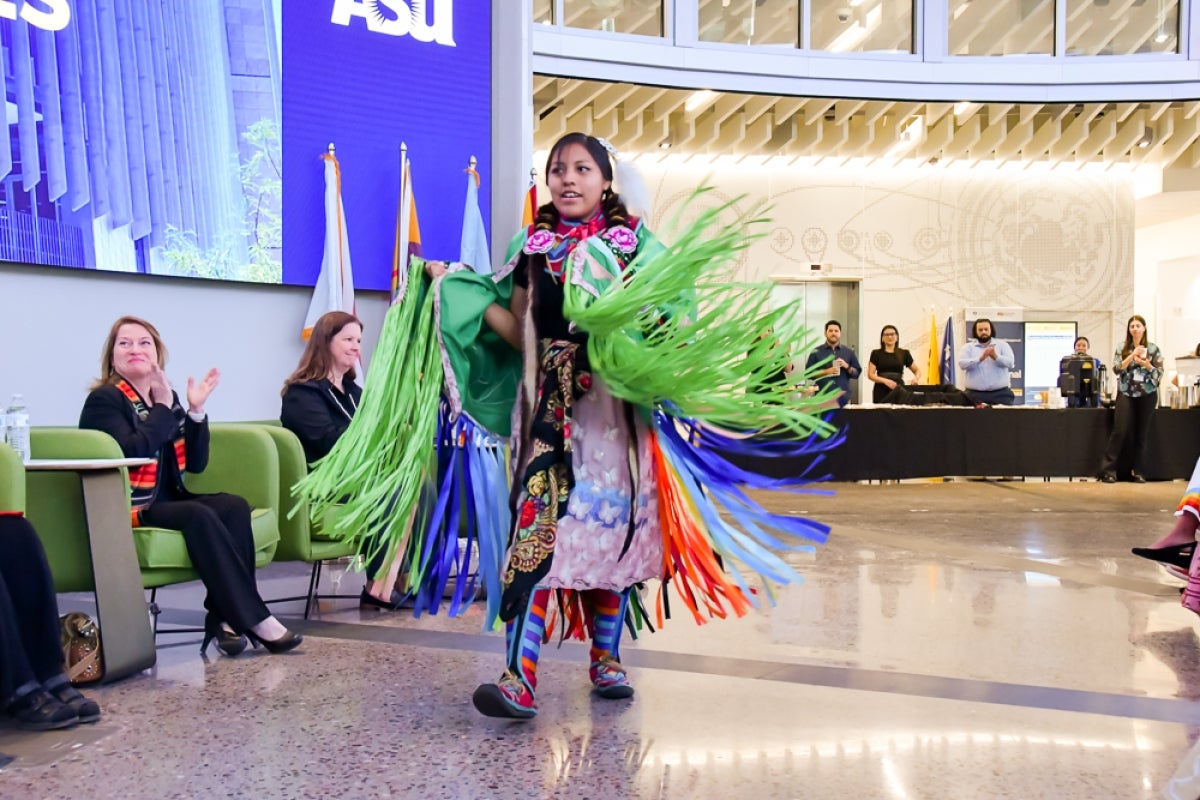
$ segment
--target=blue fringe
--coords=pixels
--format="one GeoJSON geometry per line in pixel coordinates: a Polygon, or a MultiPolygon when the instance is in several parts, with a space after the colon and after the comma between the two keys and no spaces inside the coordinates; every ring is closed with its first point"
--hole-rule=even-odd
{"type": "Polygon", "coordinates": [[[511,526],[511,516],[504,440],[494,437],[465,414],[451,420],[448,403],[440,404],[437,445],[437,496],[428,524],[422,552],[411,554],[423,579],[415,592],[414,613],[418,617],[423,613],[437,614],[447,598],[451,617],[460,615],[482,589],[487,599],[486,626],[492,627],[497,616],[501,591],[500,576],[511,526]],[[452,579],[455,583],[448,599],[446,590],[452,579]],[[478,551],[478,562],[472,563],[472,551],[478,551]]]}

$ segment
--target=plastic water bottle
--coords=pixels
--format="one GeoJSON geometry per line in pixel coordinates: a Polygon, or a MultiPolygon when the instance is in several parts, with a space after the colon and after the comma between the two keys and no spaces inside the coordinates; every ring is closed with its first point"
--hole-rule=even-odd
{"type": "Polygon", "coordinates": [[[7,442],[20,456],[23,462],[28,463],[31,457],[29,418],[27,407],[21,394],[14,394],[6,412],[6,434],[7,442]]]}

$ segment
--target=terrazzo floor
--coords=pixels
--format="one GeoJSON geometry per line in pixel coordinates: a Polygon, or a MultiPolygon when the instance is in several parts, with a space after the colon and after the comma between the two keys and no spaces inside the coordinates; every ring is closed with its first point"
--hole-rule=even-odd
{"type": "MultiPolygon", "coordinates": [[[[276,607],[307,639],[296,653],[200,658],[197,635],[160,636],[157,667],[141,676],[90,691],[105,709],[99,725],[34,735],[0,727],[0,752],[15,758],[0,770],[0,798],[696,798],[898,798],[1200,798],[1200,768],[1200,646],[1195,617],[1178,606],[1178,583],[1127,551],[1165,532],[1184,483],[1124,484],[963,481],[837,486],[836,496],[770,494],[771,506],[832,523],[830,543],[793,559],[807,580],[782,590],[772,611],[698,626],[679,616],[662,631],[623,643],[623,657],[638,691],[632,701],[603,701],[589,695],[584,645],[546,646],[539,675],[539,717],[525,724],[483,718],[469,705],[472,688],[500,673],[503,640],[482,632],[479,608],[458,619],[360,611],[353,600],[325,601],[310,621],[298,620],[301,604],[276,607]]],[[[298,594],[308,582],[305,564],[276,564],[258,575],[264,597],[298,594]]],[[[167,622],[199,622],[200,589],[195,583],[159,592],[167,622]]],[[[357,594],[362,578],[333,566],[323,582],[357,594]]],[[[85,596],[64,596],[63,607],[87,607],[85,596]]]]}

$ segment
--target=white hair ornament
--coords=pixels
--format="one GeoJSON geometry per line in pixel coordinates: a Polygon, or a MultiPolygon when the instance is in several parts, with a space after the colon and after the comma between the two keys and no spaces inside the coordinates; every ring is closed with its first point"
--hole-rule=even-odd
{"type": "Polygon", "coordinates": [[[648,188],[638,169],[630,161],[621,159],[617,150],[608,140],[602,137],[595,137],[597,142],[603,146],[614,163],[614,176],[617,189],[626,208],[633,215],[645,218],[651,215],[652,210],[648,188]]]}

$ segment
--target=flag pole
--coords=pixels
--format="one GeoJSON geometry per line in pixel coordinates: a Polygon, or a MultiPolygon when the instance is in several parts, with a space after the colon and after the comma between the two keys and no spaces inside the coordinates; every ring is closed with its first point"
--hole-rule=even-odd
{"type": "Polygon", "coordinates": [[[396,238],[394,247],[392,283],[392,301],[394,302],[403,294],[406,287],[408,270],[407,255],[409,228],[409,218],[407,198],[410,188],[408,184],[408,150],[406,142],[400,141],[400,189],[398,203],[396,226],[396,238]]]}

